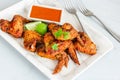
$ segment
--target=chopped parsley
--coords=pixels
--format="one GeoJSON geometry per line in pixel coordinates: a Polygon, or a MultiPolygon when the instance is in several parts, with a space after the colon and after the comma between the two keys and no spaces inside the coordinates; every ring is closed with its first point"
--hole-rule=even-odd
{"type": "Polygon", "coordinates": [[[58,44],[54,43],[52,46],[53,51],[54,50],[58,50],[58,44]]]}
{"type": "Polygon", "coordinates": [[[70,33],[68,32],[64,32],[63,35],[64,35],[64,39],[69,39],[70,35],[70,33]]]}
{"type": "Polygon", "coordinates": [[[65,32],[61,30],[63,29],[60,29],[54,33],[55,38],[58,38],[63,35],[64,39],[69,39],[70,35],[70,33],[69,32],[65,32]]]}
{"type": "Polygon", "coordinates": [[[54,35],[56,38],[60,37],[63,33],[62,29],[59,29],[58,31],[54,33],[54,35]]]}

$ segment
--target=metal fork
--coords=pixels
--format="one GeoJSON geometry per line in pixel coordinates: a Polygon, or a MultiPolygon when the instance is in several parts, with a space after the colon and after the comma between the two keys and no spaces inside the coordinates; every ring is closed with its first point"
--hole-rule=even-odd
{"type": "Polygon", "coordinates": [[[73,0],[76,1],[77,7],[79,9],[83,15],[88,16],[93,16],[95,18],[103,25],[104,29],[106,29],[112,36],[113,37],[119,42],[120,42],[120,35],[117,34],[107,27],[100,19],[89,10],[88,10],[82,2],[81,0],[73,0]]]}
{"type": "Polygon", "coordinates": [[[79,22],[84,33],[85,31],[87,33],[85,29],[81,23],[80,19],[79,18],[77,13],[78,9],[76,9],[71,1],[72,0],[64,0],[64,7],[66,10],[67,11],[70,13],[75,15],[79,22]]]}

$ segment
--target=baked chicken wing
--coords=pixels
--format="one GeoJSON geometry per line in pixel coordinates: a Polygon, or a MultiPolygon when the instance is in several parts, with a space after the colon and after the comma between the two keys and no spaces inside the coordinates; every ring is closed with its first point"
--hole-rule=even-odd
{"type": "Polygon", "coordinates": [[[37,51],[36,50],[37,44],[41,45],[39,44],[42,43],[42,39],[41,35],[34,31],[28,30],[26,30],[23,35],[24,43],[24,45],[25,49],[29,50],[33,52],[37,51]]]}
{"type": "Polygon", "coordinates": [[[88,35],[83,32],[79,32],[79,36],[80,38],[75,41],[74,40],[74,45],[77,50],[84,53],[91,55],[96,54],[96,46],[91,40],[88,36],[88,35]]]}
{"type": "Polygon", "coordinates": [[[29,22],[28,20],[23,17],[19,15],[15,15],[12,20],[13,21],[3,20],[5,19],[0,20],[0,27],[3,31],[8,33],[17,38],[22,37],[23,31],[23,29],[24,23],[29,22]]]}
{"type": "Polygon", "coordinates": [[[67,23],[63,24],[62,26],[52,23],[48,25],[48,27],[49,29],[57,40],[72,40],[77,37],[78,33],[73,27],[71,24],[67,23]]]}
{"type": "Polygon", "coordinates": [[[37,48],[37,54],[42,57],[48,58],[49,59],[58,60],[58,63],[55,68],[53,74],[55,74],[61,71],[61,70],[64,65],[67,67],[69,59],[67,54],[63,51],[66,51],[64,50],[68,48],[71,42],[69,41],[57,41],[55,40],[53,35],[49,32],[45,34],[44,37],[44,44],[43,45],[39,45],[37,48]]]}
{"type": "Polygon", "coordinates": [[[0,27],[2,31],[9,33],[9,31],[11,27],[11,22],[7,20],[1,19],[0,22],[0,27]]]}
{"type": "Polygon", "coordinates": [[[68,54],[68,56],[69,54],[71,58],[76,64],[80,65],[76,52],[76,50],[73,44],[74,43],[71,43],[67,50],[66,50],[68,54]]]}

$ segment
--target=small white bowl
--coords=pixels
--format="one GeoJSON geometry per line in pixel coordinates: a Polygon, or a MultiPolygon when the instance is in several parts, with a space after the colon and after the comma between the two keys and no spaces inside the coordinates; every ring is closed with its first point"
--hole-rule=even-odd
{"type": "MultiPolygon", "coordinates": [[[[59,8],[56,8],[56,7],[46,6],[46,5],[33,5],[30,7],[29,13],[28,13],[28,17],[30,20],[36,20],[36,21],[53,22],[53,23],[60,23],[61,22],[61,17],[62,17],[62,9],[59,8]],[[55,16],[57,20],[51,20],[51,19],[40,18],[40,16],[39,17],[36,17],[35,16],[34,17],[30,15],[32,14],[32,11],[33,11],[33,7],[40,7],[40,8],[44,8],[45,10],[46,8],[49,9],[50,12],[55,11],[56,10],[56,14],[58,14],[59,16],[56,16],[56,15],[52,16],[54,18],[55,16]],[[59,11],[57,12],[57,11],[59,11]],[[57,18],[58,18],[58,19],[57,18]]],[[[38,11],[36,14],[40,13],[41,11],[38,11]]],[[[45,12],[46,15],[50,14],[50,13],[47,13],[45,12]]],[[[41,14],[43,14],[44,12],[43,10],[41,14]]],[[[51,14],[53,14],[51,13],[51,14]]],[[[49,15],[50,16],[50,15],[49,15]]]]}

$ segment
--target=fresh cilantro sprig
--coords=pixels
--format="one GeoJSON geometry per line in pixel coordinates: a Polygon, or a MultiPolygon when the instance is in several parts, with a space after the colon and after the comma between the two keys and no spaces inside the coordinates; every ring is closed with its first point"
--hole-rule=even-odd
{"type": "Polygon", "coordinates": [[[69,39],[70,35],[70,33],[69,32],[65,32],[61,29],[60,29],[54,33],[55,38],[58,38],[63,35],[64,39],[69,39]]]}
{"type": "Polygon", "coordinates": [[[70,35],[70,33],[68,32],[64,32],[63,35],[64,35],[64,39],[69,39],[70,35]]]}
{"type": "Polygon", "coordinates": [[[58,50],[58,44],[54,43],[52,46],[53,51],[54,50],[58,50]]]}
{"type": "Polygon", "coordinates": [[[59,29],[58,31],[54,33],[54,35],[56,38],[60,37],[63,33],[62,29],[59,29]]]}

